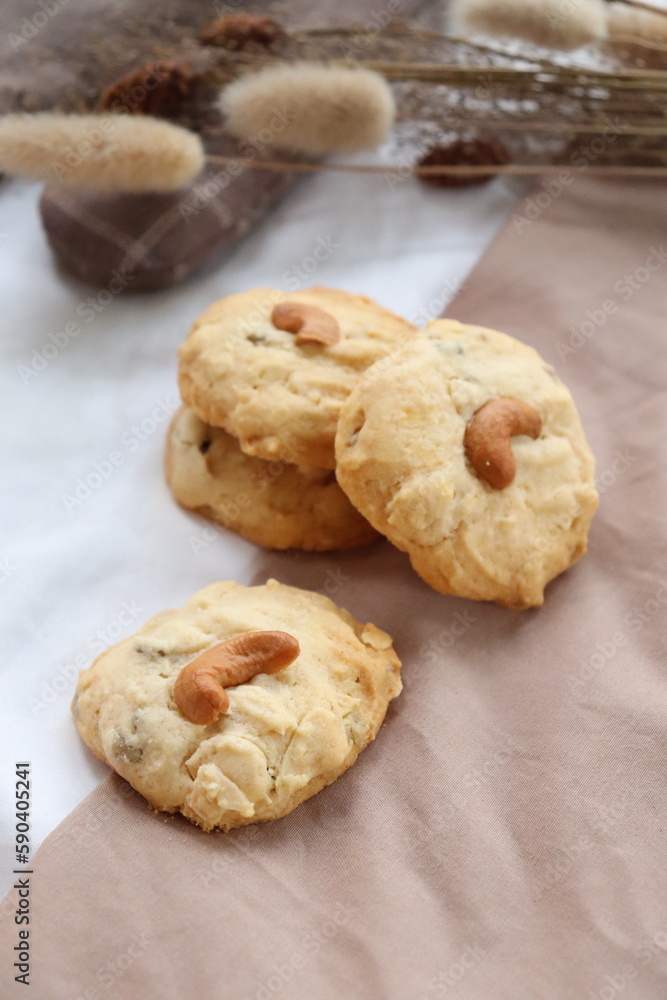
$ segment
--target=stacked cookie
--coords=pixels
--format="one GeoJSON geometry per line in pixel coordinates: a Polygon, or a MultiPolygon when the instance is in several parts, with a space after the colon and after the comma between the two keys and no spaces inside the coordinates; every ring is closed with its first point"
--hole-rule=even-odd
{"type": "Polygon", "coordinates": [[[432,321],[384,364],[372,367],[342,406],[336,439],[337,477],[347,495],[373,526],[409,555],[413,566],[426,582],[441,592],[521,609],[542,604],[546,584],[577,561],[586,550],[589,527],[599,499],[594,482],[594,464],[571,393],[534,349],[502,333],[449,320],[432,321]]]}
{"type": "Polygon", "coordinates": [[[166,462],[167,479],[176,501],[262,545],[281,549],[293,547],[316,551],[350,548],[373,541],[379,535],[347,498],[336,481],[334,440],[341,406],[366,370],[376,362],[383,361],[406,342],[416,328],[365,297],[327,288],[314,288],[289,294],[261,287],[214,303],[196,322],[180,351],[179,386],[185,406],[175,415],[169,434],[166,462]]]}
{"type": "Polygon", "coordinates": [[[289,295],[261,288],[216,302],[196,323],[180,352],[180,388],[186,405],[172,424],[167,459],[167,476],[176,499],[268,547],[330,550],[364,544],[381,533],[410,556],[413,566],[426,582],[441,592],[520,609],[542,604],[546,584],[573,564],[586,550],[589,527],[598,502],[594,481],[594,463],[570,392],[534,349],[500,332],[440,319],[419,330],[365,298],[322,287],[289,295]]]}

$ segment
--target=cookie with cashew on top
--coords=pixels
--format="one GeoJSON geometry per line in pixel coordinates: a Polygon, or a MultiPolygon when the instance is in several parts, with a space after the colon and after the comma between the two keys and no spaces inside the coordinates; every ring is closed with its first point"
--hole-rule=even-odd
{"type": "Polygon", "coordinates": [[[208,832],[281,817],[342,775],[379,731],[389,704],[401,691],[400,664],[388,635],[371,624],[362,624],[323,595],[269,581],[266,585],[247,588],[232,582],[215,583],[194,595],[181,609],[160,613],[135,634],[102,654],[80,677],[72,709],[80,735],[94,753],[127,780],[157,811],[179,812],[208,832]]]}
{"type": "Polygon", "coordinates": [[[403,345],[416,328],[364,296],[322,287],[287,293],[262,287],[230,296],[212,305],[195,323],[179,353],[179,385],[182,399],[207,424],[222,428],[238,439],[241,449],[250,456],[330,470],[335,468],[334,438],[341,405],[367,368],[403,345]]]}
{"type": "Polygon", "coordinates": [[[409,555],[414,569],[437,591],[520,609],[543,604],[545,586],[585,554],[590,523],[599,502],[594,483],[594,459],[585,438],[574,401],[553,370],[534,349],[502,333],[449,320],[432,321],[386,363],[371,369],[343,405],[336,439],[337,479],[348,496],[374,527],[409,555]]]}
{"type": "Polygon", "coordinates": [[[181,505],[236,532],[255,544],[278,549],[297,548],[308,551],[322,551],[346,549],[366,544],[377,539],[379,535],[353,506],[338,484],[334,471],[294,465],[277,460],[270,462],[243,453],[236,439],[223,430],[203,423],[191,408],[182,407],[173,418],[168,435],[165,464],[167,481],[174,497],[181,505]]]}

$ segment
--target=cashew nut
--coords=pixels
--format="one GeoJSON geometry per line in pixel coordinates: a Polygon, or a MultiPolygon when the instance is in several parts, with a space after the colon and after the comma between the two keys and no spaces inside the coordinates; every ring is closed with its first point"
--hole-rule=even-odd
{"type": "Polygon", "coordinates": [[[305,343],[315,343],[327,345],[337,343],[340,339],[340,330],[339,325],[335,318],[320,308],[296,302],[283,302],[275,306],[272,312],[271,321],[276,328],[296,334],[295,342],[297,345],[305,343]]]}
{"type": "Polygon", "coordinates": [[[502,397],[489,401],[476,411],[467,426],[464,437],[464,445],[467,456],[478,477],[496,490],[504,489],[514,480],[516,469],[516,461],[511,445],[511,437],[515,435],[527,435],[534,439],[538,438],[542,429],[542,420],[536,409],[524,401],[502,397]]]}
{"type": "Polygon", "coordinates": [[[208,726],[229,710],[229,700],[224,688],[245,683],[258,673],[273,674],[294,661],[300,652],[299,642],[288,633],[277,631],[255,631],[236,636],[205,651],[181,669],[174,686],[174,699],[182,714],[192,723],[208,726]]]}

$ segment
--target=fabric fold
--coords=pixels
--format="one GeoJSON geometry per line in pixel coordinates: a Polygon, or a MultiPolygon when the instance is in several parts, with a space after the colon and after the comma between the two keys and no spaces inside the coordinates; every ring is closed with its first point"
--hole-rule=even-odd
{"type": "MultiPolygon", "coordinates": [[[[585,558],[549,586],[544,607],[520,613],[436,594],[411,571],[407,558],[386,544],[336,557],[341,582],[333,599],[393,634],[403,664],[404,693],[392,705],[378,738],[345,776],[280,821],[208,836],[178,817],[155,816],[125,783],[111,775],[58,827],[32,859],[32,994],[43,1000],[219,997],[223,1000],[326,1000],[343,995],[358,1000],[459,997],[469,1000],[610,1000],[619,995],[661,1000],[667,988],[667,924],[665,872],[665,746],[667,741],[665,503],[665,341],[663,321],[667,269],[661,184],[596,181],[582,176],[535,214],[527,197],[446,310],[454,318],[499,329],[535,346],[572,390],[596,459],[601,501],[585,558]]],[[[257,552],[255,583],[274,575],[285,583],[317,589],[332,558],[257,552]]],[[[17,933],[14,889],[0,909],[3,997],[26,995],[9,970],[17,933]]]]}

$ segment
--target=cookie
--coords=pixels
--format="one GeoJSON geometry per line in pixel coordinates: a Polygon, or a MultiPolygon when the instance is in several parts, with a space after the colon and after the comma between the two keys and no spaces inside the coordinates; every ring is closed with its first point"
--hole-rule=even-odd
{"type": "Polygon", "coordinates": [[[594,462],[569,391],[534,349],[502,333],[449,320],[432,321],[385,365],[370,370],[342,407],[336,442],[338,480],[354,504],[374,526],[409,555],[413,566],[426,582],[441,592],[498,603],[516,609],[542,604],[545,584],[568,568],[586,551],[588,530],[599,499],[594,484],[594,462]]]}
{"type": "Polygon", "coordinates": [[[377,539],[378,534],[352,505],[337,483],[334,471],[292,465],[278,461],[270,462],[243,454],[236,439],[223,430],[204,424],[191,408],[183,407],[175,414],[169,431],[165,464],[168,483],[175,499],[182,505],[236,532],[255,544],[277,549],[298,548],[310,551],[345,549],[366,544],[377,539]]]}
{"type": "Polygon", "coordinates": [[[400,664],[389,636],[371,624],[361,624],[323,595],[269,581],[266,585],[247,588],[232,582],[214,583],[193,596],[181,609],[160,613],[134,635],[104,652],[80,677],[72,709],[80,735],[94,753],[127,780],[157,811],[179,812],[205,830],[224,829],[282,817],[341,775],[377,734],[391,699],[401,693],[400,664]],[[206,725],[190,721],[192,707],[175,688],[178,677],[183,689],[183,668],[216,645],[236,637],[230,645],[248,643],[247,633],[278,629],[299,652],[295,660],[273,673],[256,673],[248,682],[223,688],[229,702],[227,713],[206,725]]]}
{"type": "Polygon", "coordinates": [[[396,350],[413,332],[415,327],[363,296],[328,288],[318,287],[287,293],[262,287],[228,297],[212,305],[195,323],[180,351],[179,384],[184,403],[193,408],[205,423],[223,428],[238,439],[243,452],[269,460],[279,459],[293,464],[325,469],[335,469],[334,438],[341,405],[367,367],[396,350]],[[277,328],[272,321],[273,309],[283,302],[324,312],[330,323],[320,323],[323,340],[305,341],[301,333],[277,328]],[[336,342],[322,342],[330,339],[332,325],[336,330],[336,342]]]}

